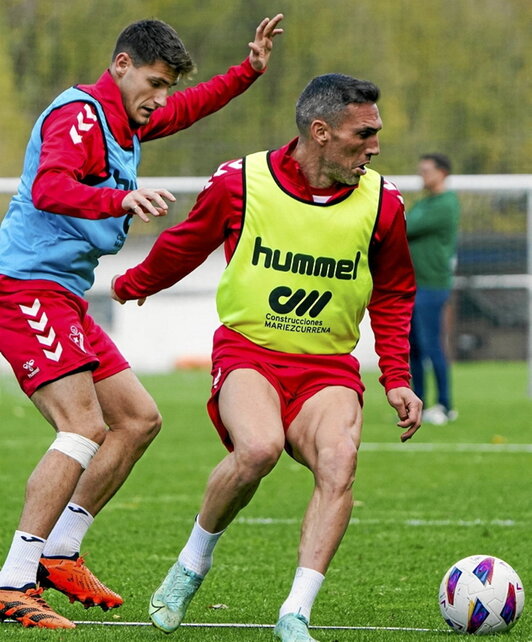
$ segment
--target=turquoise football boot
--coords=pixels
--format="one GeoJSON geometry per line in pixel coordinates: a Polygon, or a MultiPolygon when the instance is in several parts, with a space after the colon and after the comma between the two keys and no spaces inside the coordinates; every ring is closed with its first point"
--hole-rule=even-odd
{"type": "Polygon", "coordinates": [[[303,615],[289,613],[280,618],[275,627],[274,631],[274,635],[283,642],[318,642],[310,636],[308,629],[308,622],[303,615]]]}
{"type": "Polygon", "coordinates": [[[183,567],[178,561],[172,566],[163,582],[156,590],[151,597],[149,607],[149,616],[154,626],[166,633],[170,633],[176,630],[182,622],[189,604],[203,581],[203,577],[183,567]]]}

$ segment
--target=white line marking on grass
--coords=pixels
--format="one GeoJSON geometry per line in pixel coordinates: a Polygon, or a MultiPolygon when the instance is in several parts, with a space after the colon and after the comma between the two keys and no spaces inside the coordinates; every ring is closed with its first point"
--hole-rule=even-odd
{"type": "MultiPolygon", "coordinates": [[[[348,626],[332,625],[330,626],[310,625],[308,629],[321,630],[361,630],[384,631],[400,631],[454,633],[452,630],[405,627],[390,627],[368,626],[348,626]]],[[[260,628],[273,629],[275,625],[271,624],[258,624],[236,623],[184,623],[180,626],[199,627],[213,627],[242,628],[260,628]]]]}
{"type": "Polygon", "coordinates": [[[360,449],[361,451],[376,452],[422,452],[475,453],[532,453],[532,444],[504,443],[437,443],[409,442],[405,444],[384,442],[362,442],[360,449]]]}
{"type": "Polygon", "coordinates": [[[432,520],[414,519],[404,520],[404,524],[410,526],[453,526],[463,527],[482,526],[486,525],[508,527],[512,527],[516,525],[515,520],[505,520],[495,519],[486,521],[478,519],[472,520],[432,520]]]}
{"type": "MultiPolygon", "coordinates": [[[[398,631],[444,633],[453,633],[453,631],[441,629],[437,629],[406,627],[390,627],[368,626],[327,626],[311,625],[308,629],[321,630],[351,630],[356,631],[360,630],[379,631],[398,631]]],[[[180,627],[203,628],[252,628],[273,629],[275,625],[271,624],[247,623],[182,623],[180,627]]],[[[151,622],[128,622],[106,621],[76,621],[72,621],[77,625],[126,626],[137,627],[152,626],[151,622]]],[[[14,620],[5,619],[3,623],[10,624],[14,624],[19,623],[14,620]]]]}
{"type": "MultiPolygon", "coordinates": [[[[350,525],[385,524],[397,524],[414,527],[450,526],[456,527],[492,526],[509,527],[513,527],[517,525],[516,520],[503,520],[499,519],[487,520],[476,519],[472,520],[428,519],[370,519],[350,518],[350,525]]],[[[286,525],[299,524],[301,520],[294,518],[262,518],[260,517],[254,518],[239,517],[235,519],[235,523],[250,525],[286,525]]]]}

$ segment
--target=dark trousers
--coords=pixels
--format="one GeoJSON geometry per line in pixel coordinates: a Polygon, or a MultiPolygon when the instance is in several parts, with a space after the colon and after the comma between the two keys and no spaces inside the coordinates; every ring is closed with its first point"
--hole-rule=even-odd
{"type": "Polygon", "coordinates": [[[446,289],[436,289],[418,288],[416,295],[410,338],[411,351],[410,356],[410,362],[413,386],[414,391],[421,400],[425,401],[426,365],[430,361],[434,374],[437,393],[437,402],[449,410],[451,406],[449,366],[443,343],[443,326],[445,305],[449,298],[450,291],[446,289]]]}

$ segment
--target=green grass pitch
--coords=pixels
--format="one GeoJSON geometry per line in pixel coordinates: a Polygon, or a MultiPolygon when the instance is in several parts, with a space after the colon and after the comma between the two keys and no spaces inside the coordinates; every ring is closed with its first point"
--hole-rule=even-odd
{"type": "MultiPolygon", "coordinates": [[[[530,549],[532,526],[531,401],[526,395],[527,372],[525,363],[455,364],[452,374],[459,420],[444,427],[423,426],[412,441],[401,446],[393,414],[373,372],[365,373],[366,392],[364,433],[355,488],[356,506],[351,524],[315,604],[312,619],[313,626],[377,627],[365,629],[313,629],[313,635],[321,642],[443,640],[449,635],[439,613],[437,592],[443,574],[452,563],[470,554],[491,554],[506,560],[517,570],[532,600],[532,560],[530,549]]],[[[204,409],[210,383],[207,371],[188,371],[141,378],[157,401],[164,418],[163,430],[117,495],[98,517],[82,545],[89,568],[126,599],[123,607],[107,613],[70,604],[65,596],[48,590],[46,599],[65,616],[77,621],[95,621],[71,631],[26,630],[15,624],[0,624],[1,640],[168,640],[151,626],[120,626],[125,622],[146,623],[148,598],[175,559],[189,532],[209,473],[224,453],[204,409]],[[100,621],[114,622],[117,626],[102,626],[100,621]]],[[[300,522],[313,484],[309,473],[284,454],[275,471],[264,481],[253,501],[224,535],[215,552],[215,564],[188,611],[187,623],[275,623],[279,607],[289,590],[295,566],[300,522]]],[[[4,558],[19,516],[27,477],[54,435],[8,374],[0,378],[0,409],[1,425],[0,478],[2,491],[0,531],[0,560],[4,558]]],[[[272,640],[271,628],[203,628],[184,626],[170,638],[187,642],[272,640]]],[[[506,640],[524,642],[532,641],[531,604],[525,604],[524,614],[506,640]]]]}

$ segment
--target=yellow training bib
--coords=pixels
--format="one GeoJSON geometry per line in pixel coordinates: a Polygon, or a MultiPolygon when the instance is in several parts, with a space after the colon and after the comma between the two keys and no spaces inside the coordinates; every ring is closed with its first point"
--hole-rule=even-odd
{"type": "Polygon", "coordinates": [[[328,204],[309,203],[301,201],[284,191],[273,177],[268,165],[268,152],[260,152],[244,158],[245,184],[245,200],[242,232],[236,249],[221,279],[217,294],[218,313],[223,324],[243,335],[256,344],[274,350],[290,353],[325,354],[346,354],[352,352],[359,339],[359,326],[371,296],[372,279],[368,263],[368,252],[379,209],[382,181],[378,173],[368,169],[355,190],[342,200],[328,204]]]}

